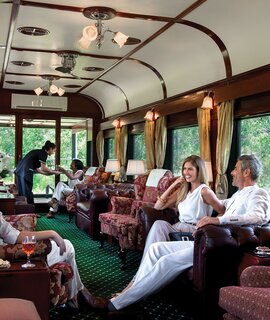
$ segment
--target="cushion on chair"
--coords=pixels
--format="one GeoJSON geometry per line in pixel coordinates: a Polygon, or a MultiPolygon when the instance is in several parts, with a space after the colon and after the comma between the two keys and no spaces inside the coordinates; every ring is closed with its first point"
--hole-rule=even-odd
{"type": "Polygon", "coordinates": [[[247,320],[256,320],[269,319],[270,309],[270,288],[239,287],[237,286],[230,286],[228,287],[224,287],[220,289],[219,305],[229,313],[234,316],[247,320]]]}
{"type": "Polygon", "coordinates": [[[166,169],[152,169],[150,173],[146,182],[146,187],[157,187],[161,178],[162,178],[167,171],[166,169]]]}

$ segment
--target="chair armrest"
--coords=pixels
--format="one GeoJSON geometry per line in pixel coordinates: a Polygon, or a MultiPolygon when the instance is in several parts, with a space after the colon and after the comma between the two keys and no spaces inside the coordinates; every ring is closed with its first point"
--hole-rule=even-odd
{"type": "Polygon", "coordinates": [[[24,214],[10,215],[5,215],[3,216],[6,221],[10,223],[13,227],[20,231],[26,230],[28,231],[34,231],[37,223],[37,218],[36,214],[30,213],[29,214],[25,213],[24,214]]]}
{"type": "Polygon", "coordinates": [[[164,220],[172,224],[177,223],[175,222],[179,221],[177,212],[173,209],[169,208],[162,210],[158,210],[153,208],[153,206],[148,206],[144,204],[143,204],[138,213],[138,218],[143,227],[145,237],[147,236],[153,224],[156,220],[164,220]]]}
{"type": "Polygon", "coordinates": [[[250,266],[243,270],[243,271],[240,277],[240,285],[246,287],[250,287],[269,288],[270,286],[270,267],[268,266],[250,266]]]}
{"type": "MultiPolygon", "coordinates": [[[[22,248],[22,244],[15,244],[13,245],[1,245],[0,248],[0,258],[4,260],[14,261],[15,260],[25,260],[27,255],[23,252],[22,248]]],[[[35,252],[31,255],[31,259],[35,258],[42,259],[46,259],[47,256],[51,250],[52,246],[50,240],[41,240],[43,241],[39,241],[36,243],[35,252]]]]}

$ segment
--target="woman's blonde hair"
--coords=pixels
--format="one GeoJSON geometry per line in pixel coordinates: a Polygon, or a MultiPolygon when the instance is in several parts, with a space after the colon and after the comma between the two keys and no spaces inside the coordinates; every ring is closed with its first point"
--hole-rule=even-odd
{"type": "MultiPolygon", "coordinates": [[[[185,159],[182,165],[182,176],[183,174],[184,167],[187,162],[190,162],[197,170],[197,172],[198,178],[201,184],[205,184],[208,185],[207,173],[206,170],[204,161],[198,156],[196,155],[191,155],[185,159]]],[[[177,199],[176,203],[177,207],[179,203],[183,201],[186,197],[191,188],[191,183],[185,181],[181,186],[177,195],[177,199]]]]}

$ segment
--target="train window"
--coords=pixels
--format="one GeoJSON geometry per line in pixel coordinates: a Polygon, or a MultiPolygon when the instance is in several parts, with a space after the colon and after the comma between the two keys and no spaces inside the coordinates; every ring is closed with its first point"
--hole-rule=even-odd
{"type": "Polygon", "coordinates": [[[114,147],[115,141],[114,137],[109,137],[111,138],[105,138],[104,141],[104,163],[106,164],[107,159],[113,159],[115,158],[114,147]]]}
{"type": "Polygon", "coordinates": [[[193,154],[200,155],[199,138],[198,126],[194,126],[190,127],[173,129],[171,134],[172,164],[172,170],[174,175],[180,175],[181,171],[181,167],[184,159],[189,156],[193,154]]]}
{"type": "Polygon", "coordinates": [[[266,115],[268,116],[263,116],[245,119],[241,119],[241,138],[240,142],[241,146],[241,154],[254,154],[258,156],[263,165],[263,173],[258,183],[260,186],[266,188],[270,193],[270,176],[268,173],[270,170],[270,160],[269,156],[270,146],[270,115],[266,115]]]}
{"type": "Polygon", "coordinates": [[[145,160],[146,160],[146,153],[145,142],[144,133],[140,133],[142,134],[134,134],[133,137],[133,154],[132,159],[145,160]]]}

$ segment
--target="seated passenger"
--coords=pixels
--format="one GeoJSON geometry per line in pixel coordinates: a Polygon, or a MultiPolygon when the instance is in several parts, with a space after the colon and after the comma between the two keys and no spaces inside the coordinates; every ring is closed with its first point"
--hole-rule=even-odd
{"type": "Polygon", "coordinates": [[[47,215],[47,218],[53,218],[58,209],[60,201],[65,199],[69,194],[71,194],[74,189],[75,185],[81,183],[83,180],[84,175],[83,168],[83,164],[80,160],[76,159],[73,159],[71,163],[70,167],[72,170],[72,172],[68,171],[61,167],[57,167],[60,172],[65,174],[68,178],[68,184],[67,184],[63,182],[58,182],[54,191],[52,198],[48,203],[50,207],[49,212],[47,215]]]}
{"type": "MultiPolygon", "coordinates": [[[[113,311],[120,310],[142,299],[159,290],[171,282],[181,273],[193,265],[193,257],[194,241],[169,241],[164,242],[157,242],[150,245],[141,262],[134,281],[116,297],[111,298],[108,302],[107,310],[113,311]]],[[[201,227],[207,224],[224,224],[228,223],[241,225],[254,224],[262,225],[268,222],[270,218],[270,200],[267,191],[257,186],[256,182],[259,177],[261,170],[261,164],[255,155],[242,155],[238,160],[234,169],[231,173],[233,177],[233,185],[240,189],[229,199],[219,200],[221,204],[225,207],[225,213],[220,217],[214,217],[204,216],[197,224],[197,228],[201,227]]],[[[96,300],[92,299],[95,303],[91,306],[96,308],[104,306],[104,300],[102,305],[96,300]]]]}
{"type": "Polygon", "coordinates": [[[146,253],[150,245],[155,242],[166,241],[170,241],[169,233],[182,231],[193,233],[195,230],[197,222],[203,217],[212,215],[213,207],[218,213],[223,214],[224,212],[224,208],[220,203],[213,191],[208,187],[207,175],[204,161],[199,156],[191,155],[184,160],[182,167],[182,177],[177,178],[174,182],[158,199],[153,208],[160,210],[170,207],[178,207],[179,217],[179,221],[173,225],[166,221],[162,220],[155,221],[147,237],[144,252],[146,253]]]}
{"type": "MultiPolygon", "coordinates": [[[[68,298],[70,303],[74,308],[78,307],[77,300],[78,295],[88,304],[92,306],[95,302],[92,297],[88,290],[84,286],[80,278],[75,258],[75,252],[74,248],[72,244],[69,240],[64,239],[56,232],[52,230],[42,231],[20,231],[11,226],[11,224],[4,219],[0,211],[0,243],[2,240],[3,243],[10,244],[22,243],[23,238],[28,235],[31,236],[35,236],[37,241],[40,240],[50,239],[52,246],[51,252],[47,255],[47,261],[49,266],[59,262],[67,262],[72,267],[74,274],[73,278],[69,281],[68,286],[68,298]]],[[[98,298],[100,306],[102,304],[102,298],[98,298]]]]}

